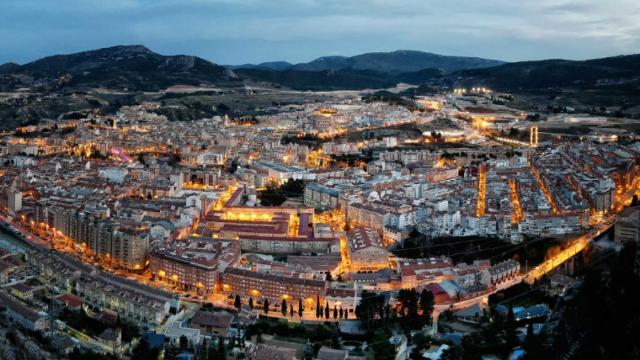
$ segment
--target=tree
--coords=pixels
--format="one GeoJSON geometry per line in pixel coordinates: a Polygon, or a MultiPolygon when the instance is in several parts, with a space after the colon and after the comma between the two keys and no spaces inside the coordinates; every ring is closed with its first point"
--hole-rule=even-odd
{"type": "Polygon", "coordinates": [[[328,319],[329,319],[330,315],[330,311],[329,304],[330,303],[326,302],[325,309],[324,314],[325,312],[325,318],[328,319]]]}
{"type": "Polygon", "coordinates": [[[398,294],[398,300],[402,307],[401,311],[403,316],[415,317],[417,315],[418,305],[418,295],[414,288],[409,290],[405,289],[401,289],[398,294]]]}
{"type": "Polygon", "coordinates": [[[304,309],[303,306],[303,302],[301,298],[299,300],[298,309],[298,313],[299,317],[302,317],[304,309]]]}
{"type": "Polygon", "coordinates": [[[151,348],[145,337],[142,338],[136,347],[132,351],[131,359],[136,360],[157,359],[159,355],[159,349],[155,348],[151,348]]]}
{"type": "Polygon", "coordinates": [[[511,306],[510,304],[507,315],[507,322],[506,326],[507,334],[507,344],[512,347],[516,345],[518,341],[516,334],[516,328],[515,317],[512,304],[511,306]]]}
{"type": "Polygon", "coordinates": [[[543,339],[538,335],[534,334],[533,328],[533,324],[529,324],[527,327],[527,333],[525,341],[523,347],[526,352],[525,359],[538,359],[542,358],[545,353],[545,350],[543,346],[543,339]]]}
{"type": "Polygon", "coordinates": [[[328,283],[329,282],[333,281],[332,277],[331,272],[328,271],[327,273],[326,271],[326,275],[325,279],[328,283]]]}
{"type": "Polygon", "coordinates": [[[217,350],[218,349],[214,348],[214,342],[212,341],[211,340],[208,344],[207,351],[207,355],[206,359],[209,360],[216,360],[221,358],[222,356],[218,354],[217,350]]]}
{"type": "Polygon", "coordinates": [[[284,318],[285,315],[286,317],[288,306],[287,308],[287,303],[286,299],[283,299],[281,305],[281,312],[284,318]]]}
{"type": "Polygon", "coordinates": [[[318,318],[322,316],[322,309],[320,305],[320,300],[319,295],[317,295],[316,302],[316,318],[318,318]]]}
{"type": "Polygon", "coordinates": [[[340,307],[339,312],[339,318],[342,319],[343,317],[343,311],[342,307],[340,307]]]}
{"type": "Polygon", "coordinates": [[[266,315],[269,311],[269,302],[267,298],[265,298],[264,301],[263,306],[263,310],[266,315]]]}
{"type": "Polygon", "coordinates": [[[179,342],[180,347],[182,350],[186,350],[189,346],[189,342],[188,338],[184,335],[182,335],[181,337],[180,335],[179,342]]]}
{"type": "Polygon", "coordinates": [[[334,303],[333,314],[333,318],[336,319],[338,318],[338,312],[337,307],[334,303]]]}
{"type": "Polygon", "coordinates": [[[239,295],[237,295],[235,296],[234,307],[239,310],[241,309],[241,299],[239,295]]]}
{"type": "Polygon", "coordinates": [[[290,317],[293,317],[294,313],[293,305],[292,304],[288,306],[290,307],[289,311],[290,317]]]}
{"type": "Polygon", "coordinates": [[[431,324],[432,320],[432,314],[435,303],[433,293],[432,293],[426,289],[423,289],[420,295],[419,306],[421,311],[423,315],[426,319],[427,324],[431,324]]]}
{"type": "MultiPolygon", "coordinates": [[[[385,301],[384,296],[375,293],[371,293],[367,291],[363,291],[361,298],[360,304],[355,308],[356,317],[361,320],[365,329],[371,329],[373,326],[376,319],[376,315],[379,314],[379,309],[384,305],[385,301]]],[[[347,318],[347,314],[345,314],[345,319],[347,318]]]]}
{"type": "Polygon", "coordinates": [[[254,305],[253,300],[250,296],[249,301],[249,306],[252,311],[254,309],[254,305]]]}

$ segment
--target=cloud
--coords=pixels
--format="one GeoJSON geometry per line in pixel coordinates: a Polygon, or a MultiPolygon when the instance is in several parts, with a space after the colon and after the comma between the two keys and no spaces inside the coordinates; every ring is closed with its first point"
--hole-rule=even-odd
{"type": "Polygon", "coordinates": [[[470,55],[511,60],[554,58],[585,58],[635,52],[640,48],[640,3],[636,0],[483,0],[206,0],[55,0],[4,0],[0,10],[0,61],[27,61],[44,55],[102,47],[117,44],[142,43],[160,52],[196,54],[220,63],[241,63],[273,60],[306,61],[318,56],[330,54],[351,55],[362,52],[404,48],[451,54],[470,55]]]}

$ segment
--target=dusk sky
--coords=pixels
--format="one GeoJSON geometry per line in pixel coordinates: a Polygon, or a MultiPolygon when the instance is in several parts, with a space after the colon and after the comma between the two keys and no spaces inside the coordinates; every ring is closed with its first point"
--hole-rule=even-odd
{"type": "Polygon", "coordinates": [[[73,52],[123,44],[142,44],[159,53],[197,55],[220,64],[236,64],[280,60],[292,62],[305,62],[324,55],[354,55],[366,52],[405,49],[419,50],[448,55],[476,56],[510,61],[552,58],[582,59],[636,53],[640,53],[640,0],[482,0],[164,0],[2,0],[0,6],[0,63],[12,61],[23,63],[48,55],[73,52]]]}

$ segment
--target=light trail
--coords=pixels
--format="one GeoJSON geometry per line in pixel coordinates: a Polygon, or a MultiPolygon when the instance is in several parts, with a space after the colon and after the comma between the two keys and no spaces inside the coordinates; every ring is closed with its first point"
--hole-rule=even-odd
{"type": "Polygon", "coordinates": [[[534,165],[532,161],[530,161],[530,168],[535,177],[535,178],[545,197],[547,201],[551,207],[554,215],[559,215],[559,211],[551,193],[544,182],[540,173],[534,165]]]}
{"type": "Polygon", "coordinates": [[[521,206],[520,199],[517,187],[517,182],[515,178],[511,178],[509,181],[509,185],[512,203],[514,212],[511,218],[512,224],[516,224],[523,220],[523,214],[521,206]]]}
{"type": "Polygon", "coordinates": [[[476,211],[477,217],[481,217],[485,215],[486,197],[486,165],[482,163],[479,167],[478,186],[477,209],[476,211]]]}

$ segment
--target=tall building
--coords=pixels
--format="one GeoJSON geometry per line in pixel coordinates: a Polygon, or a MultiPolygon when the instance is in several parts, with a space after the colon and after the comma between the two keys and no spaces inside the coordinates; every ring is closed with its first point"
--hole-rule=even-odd
{"type": "Polygon", "coordinates": [[[640,206],[636,206],[634,207],[629,207],[624,210],[618,215],[614,228],[614,232],[615,242],[639,241],[640,237],[640,206]]]}
{"type": "Polygon", "coordinates": [[[149,249],[150,247],[148,227],[130,226],[117,226],[113,234],[111,260],[118,266],[130,271],[134,271],[143,270],[149,263],[149,249]]]}
{"type": "Polygon", "coordinates": [[[12,189],[12,190],[8,192],[8,206],[7,204],[9,216],[10,215],[15,216],[22,208],[22,192],[18,191],[12,189]]]}

